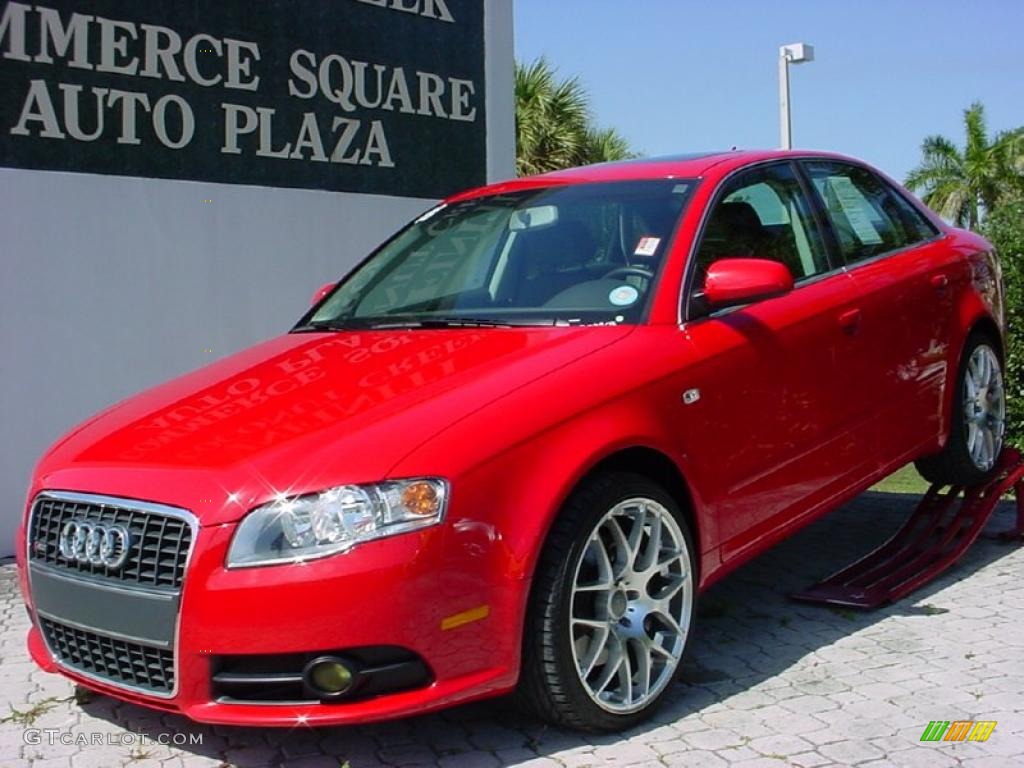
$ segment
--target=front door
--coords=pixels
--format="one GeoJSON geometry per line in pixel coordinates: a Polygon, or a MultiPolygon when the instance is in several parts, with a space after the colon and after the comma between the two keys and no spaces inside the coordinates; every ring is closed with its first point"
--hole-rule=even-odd
{"type": "Polygon", "coordinates": [[[858,447],[863,438],[851,404],[851,374],[862,351],[852,278],[829,261],[819,222],[791,163],[783,162],[746,171],[726,182],[708,219],[696,256],[691,284],[699,291],[707,267],[718,258],[753,257],[781,260],[793,274],[796,284],[790,294],[691,320],[684,328],[701,362],[683,372],[682,385],[699,392],[699,398],[686,408],[680,425],[691,445],[721,445],[719,452],[701,450],[692,457],[711,495],[703,500],[718,521],[723,561],[736,557],[863,476],[865,459],[858,447]]]}

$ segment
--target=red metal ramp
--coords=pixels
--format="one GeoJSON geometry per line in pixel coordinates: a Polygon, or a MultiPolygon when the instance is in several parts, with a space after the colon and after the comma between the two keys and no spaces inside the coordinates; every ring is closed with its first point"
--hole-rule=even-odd
{"type": "Polygon", "coordinates": [[[790,596],[799,601],[865,609],[871,609],[897,600],[931,580],[958,560],[979,535],[1004,494],[1015,486],[1017,499],[1017,525],[1001,536],[1019,540],[1024,531],[1024,460],[1017,450],[1007,449],[1000,456],[999,469],[993,479],[984,485],[968,488],[931,486],[907,521],[888,541],[866,556],[806,590],[790,596]]]}

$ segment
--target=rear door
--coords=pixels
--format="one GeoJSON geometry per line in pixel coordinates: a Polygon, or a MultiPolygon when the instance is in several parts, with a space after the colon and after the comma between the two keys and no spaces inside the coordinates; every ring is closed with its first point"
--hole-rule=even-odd
{"type": "Polygon", "coordinates": [[[718,521],[724,561],[737,556],[861,477],[866,457],[858,449],[859,437],[852,433],[851,375],[861,356],[859,335],[844,328],[849,313],[857,309],[851,278],[829,260],[820,226],[807,191],[791,163],[783,162],[745,171],[726,182],[710,211],[692,267],[691,286],[700,287],[707,267],[719,258],[754,257],[779,260],[792,271],[797,287],[787,295],[695,318],[691,310],[700,303],[699,292],[690,302],[692,320],[684,327],[701,361],[680,374],[693,404],[683,408],[679,427],[690,445],[707,447],[693,454],[708,493],[704,500],[718,521]],[[724,454],[712,447],[728,446],[724,454]]]}
{"type": "Polygon", "coordinates": [[[839,162],[814,160],[801,163],[826,211],[837,246],[858,291],[864,356],[857,372],[859,395],[857,403],[865,419],[874,420],[883,460],[910,458],[924,442],[934,441],[940,427],[943,386],[946,380],[956,260],[938,229],[891,185],[865,167],[839,162]]]}

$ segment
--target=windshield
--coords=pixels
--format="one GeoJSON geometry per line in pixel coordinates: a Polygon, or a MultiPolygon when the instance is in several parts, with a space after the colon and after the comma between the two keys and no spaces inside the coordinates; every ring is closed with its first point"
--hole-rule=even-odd
{"type": "Polygon", "coordinates": [[[694,185],[693,181],[649,180],[585,184],[519,191],[440,205],[420,217],[358,267],[296,330],[409,326],[506,325],[539,325],[638,322],[643,316],[674,230],[694,185]]]}

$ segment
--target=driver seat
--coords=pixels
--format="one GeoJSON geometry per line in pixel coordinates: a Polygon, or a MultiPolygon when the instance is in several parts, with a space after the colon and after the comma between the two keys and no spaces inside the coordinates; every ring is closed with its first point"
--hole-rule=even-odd
{"type": "Polygon", "coordinates": [[[596,244],[587,227],[578,221],[562,220],[553,226],[520,232],[509,255],[508,273],[497,298],[500,302],[527,307],[542,307],[552,296],[587,278],[587,264],[594,259],[596,244]]]}
{"type": "Polygon", "coordinates": [[[702,285],[704,276],[709,266],[718,259],[736,257],[751,257],[760,255],[766,239],[766,233],[757,212],[750,203],[743,201],[718,203],[709,220],[697,257],[697,285],[702,285]]]}

